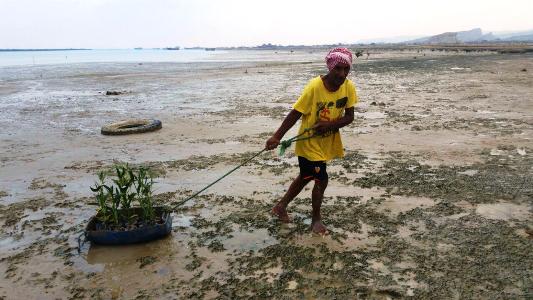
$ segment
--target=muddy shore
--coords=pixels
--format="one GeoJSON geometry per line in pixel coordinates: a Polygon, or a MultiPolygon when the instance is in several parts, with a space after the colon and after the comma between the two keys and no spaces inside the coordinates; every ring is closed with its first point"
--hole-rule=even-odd
{"type": "Polygon", "coordinates": [[[350,78],[355,82],[360,99],[354,122],[341,130],[347,157],[329,163],[330,182],[323,206],[323,219],[331,233],[326,238],[309,233],[311,205],[309,185],[288,208],[294,222],[287,225],[272,218],[269,212],[298,171],[292,147],[282,158],[274,151],[264,154],[175,211],[172,236],[147,244],[109,248],[85,243],[78,254],[78,236],[96,210],[91,187],[98,171],[120,162],[151,167],[159,176],[155,185],[158,203],[172,205],[202,188],[263,147],[267,138],[275,131],[308,80],[325,71],[321,53],[261,53],[261,62],[217,62],[197,64],[145,63],[110,63],[1,68],[0,82],[0,298],[11,299],[147,299],[240,299],[244,298],[361,299],[525,299],[533,297],[533,54],[449,53],[412,51],[378,53],[356,59],[350,78]],[[160,119],[164,128],[144,135],[102,136],[99,128],[108,122],[137,117],[160,119]],[[106,95],[106,91],[120,91],[119,95],[106,95]]]}

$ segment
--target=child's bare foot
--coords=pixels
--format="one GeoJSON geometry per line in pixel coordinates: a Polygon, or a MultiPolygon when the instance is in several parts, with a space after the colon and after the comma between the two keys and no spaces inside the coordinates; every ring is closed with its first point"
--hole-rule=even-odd
{"type": "Polygon", "coordinates": [[[311,228],[312,232],[322,235],[327,235],[328,233],[327,229],[324,224],[320,221],[316,221],[311,224],[311,228]]]}
{"type": "Polygon", "coordinates": [[[272,208],[272,214],[273,214],[278,217],[279,220],[284,223],[288,223],[291,221],[289,216],[285,208],[284,208],[278,204],[272,208]]]}

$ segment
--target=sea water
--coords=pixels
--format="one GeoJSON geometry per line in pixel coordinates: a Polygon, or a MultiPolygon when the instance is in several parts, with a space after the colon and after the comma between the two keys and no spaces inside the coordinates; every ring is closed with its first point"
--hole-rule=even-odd
{"type": "Polygon", "coordinates": [[[96,49],[92,50],[57,50],[35,51],[0,51],[0,67],[18,66],[63,65],[82,63],[123,63],[163,62],[178,63],[201,62],[246,62],[269,61],[307,61],[311,59],[322,58],[320,52],[304,51],[292,52],[288,50],[226,50],[206,51],[202,49],[170,50],[162,49],[96,49]]]}
{"type": "Polygon", "coordinates": [[[221,54],[225,51],[206,51],[202,49],[186,50],[143,49],[96,49],[94,50],[59,50],[37,51],[0,51],[0,66],[25,66],[55,64],[88,63],[121,62],[187,62],[204,61],[221,54]]]}

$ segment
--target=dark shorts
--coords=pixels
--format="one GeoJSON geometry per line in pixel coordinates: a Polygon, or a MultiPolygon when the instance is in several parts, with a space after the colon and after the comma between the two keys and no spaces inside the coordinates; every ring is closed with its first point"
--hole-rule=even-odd
{"type": "Polygon", "coordinates": [[[308,180],[323,181],[328,179],[328,175],[326,169],[326,163],[323,161],[310,161],[303,157],[299,156],[298,157],[299,166],[300,170],[300,174],[304,180],[308,180]]]}

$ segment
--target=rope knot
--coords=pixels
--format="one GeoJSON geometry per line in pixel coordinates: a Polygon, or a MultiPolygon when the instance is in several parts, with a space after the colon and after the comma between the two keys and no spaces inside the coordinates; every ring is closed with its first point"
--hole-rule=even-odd
{"type": "Polygon", "coordinates": [[[314,129],[312,128],[305,128],[302,133],[292,138],[282,141],[281,140],[279,151],[279,156],[283,156],[287,148],[291,147],[292,142],[306,140],[312,138],[316,135],[316,133],[306,137],[301,137],[301,136],[314,129]]]}

